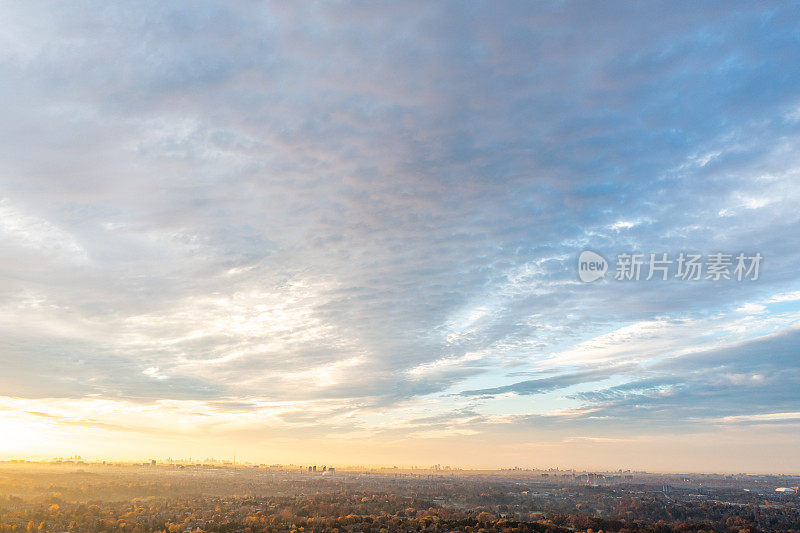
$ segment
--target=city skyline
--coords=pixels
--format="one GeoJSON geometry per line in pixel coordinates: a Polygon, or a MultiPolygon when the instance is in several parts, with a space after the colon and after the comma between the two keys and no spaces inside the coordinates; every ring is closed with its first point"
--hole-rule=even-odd
{"type": "Polygon", "coordinates": [[[509,2],[500,10],[485,2],[281,4],[199,2],[69,3],[4,4],[0,35],[0,423],[0,459],[75,456],[141,461],[157,457],[238,457],[256,463],[563,467],[685,472],[800,472],[800,249],[800,38],[797,3],[689,2],[636,3],[509,2]],[[697,255],[698,277],[687,274],[687,260],[697,255]]]}

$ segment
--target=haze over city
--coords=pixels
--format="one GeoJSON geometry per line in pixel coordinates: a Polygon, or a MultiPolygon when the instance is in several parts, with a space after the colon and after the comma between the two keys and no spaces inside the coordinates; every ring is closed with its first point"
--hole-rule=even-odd
{"type": "Polygon", "coordinates": [[[655,3],[523,2],[259,3],[192,2],[4,2],[0,31],[0,322],[0,460],[69,457],[114,461],[214,457],[254,463],[604,469],[797,474],[800,470],[800,239],[800,9],[792,2],[665,2],[655,3]],[[584,250],[596,253],[597,280],[583,281],[578,258],[584,250]],[[697,254],[703,269],[696,279],[680,274],[684,258],[697,254]],[[714,276],[715,254],[730,261],[725,275],[714,276]],[[622,268],[635,255],[641,262],[640,276],[622,268]]]}

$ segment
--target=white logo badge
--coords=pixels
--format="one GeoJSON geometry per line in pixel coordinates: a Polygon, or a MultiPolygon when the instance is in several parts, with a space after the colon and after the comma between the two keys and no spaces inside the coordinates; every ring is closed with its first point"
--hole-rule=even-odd
{"type": "Polygon", "coordinates": [[[578,273],[581,281],[589,283],[601,278],[605,275],[608,269],[608,263],[603,257],[596,253],[585,249],[580,255],[578,259],[578,273]]]}

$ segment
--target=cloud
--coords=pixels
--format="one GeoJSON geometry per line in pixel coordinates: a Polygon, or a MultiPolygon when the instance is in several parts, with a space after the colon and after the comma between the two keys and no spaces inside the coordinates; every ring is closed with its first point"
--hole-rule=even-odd
{"type": "Polygon", "coordinates": [[[522,395],[531,395],[544,393],[568,387],[574,385],[603,381],[615,375],[629,371],[630,367],[624,369],[611,367],[570,373],[519,382],[507,386],[476,390],[468,390],[460,393],[465,396],[493,396],[511,393],[522,395]]]}
{"type": "MultiPolygon", "coordinates": [[[[667,424],[689,431],[695,420],[789,412],[787,390],[798,379],[792,362],[782,377],[768,364],[726,362],[727,354],[750,353],[741,343],[786,330],[796,323],[798,213],[799,123],[800,50],[791,7],[739,4],[616,6],[554,3],[436,4],[232,5],[214,2],[128,5],[60,4],[9,7],[0,32],[0,130],[0,335],[1,389],[9,396],[31,402],[93,398],[154,408],[153,417],[166,416],[171,402],[192,402],[229,420],[263,402],[302,402],[303,409],[282,414],[313,435],[389,431],[379,417],[415,421],[421,405],[434,405],[442,426],[410,421],[405,431],[482,431],[494,421],[523,419],[549,427],[589,421],[620,432],[667,424]],[[578,282],[574,261],[583,248],[603,253],[760,252],[765,258],[758,282],[578,282]],[[481,415],[456,428],[447,423],[466,407],[481,415]],[[750,399],[753,413],[736,413],[731,404],[738,394],[750,399]]],[[[267,410],[253,408],[253,425],[275,422],[267,410]]]]}
{"type": "Polygon", "coordinates": [[[739,422],[778,421],[793,422],[794,418],[780,413],[791,413],[796,401],[797,382],[800,377],[800,368],[796,356],[796,348],[800,332],[795,327],[791,329],[752,340],[718,348],[665,359],[646,367],[642,377],[623,384],[574,395],[586,406],[594,409],[593,415],[613,418],[631,425],[654,428],[714,423],[722,425],[739,422]]]}

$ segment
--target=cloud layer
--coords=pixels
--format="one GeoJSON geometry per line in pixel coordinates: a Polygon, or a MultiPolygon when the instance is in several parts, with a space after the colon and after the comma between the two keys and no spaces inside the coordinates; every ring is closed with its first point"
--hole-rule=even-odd
{"type": "MultiPolygon", "coordinates": [[[[219,451],[246,425],[252,449],[304,435],[338,442],[366,438],[375,462],[399,451],[380,447],[393,439],[458,439],[483,464],[497,462],[487,450],[489,433],[521,446],[583,438],[644,440],[654,435],[756,425],[777,442],[798,425],[797,319],[800,312],[798,181],[800,145],[800,45],[794,4],[667,3],[636,6],[571,3],[465,3],[420,4],[238,5],[208,2],[119,5],[90,3],[5,6],[0,38],[0,364],[0,392],[7,410],[34,413],[20,423],[57,432],[42,454],[56,455],[66,431],[168,431],[177,412],[185,414],[181,435],[219,434],[219,451]],[[765,258],[758,282],[578,282],[575,262],[583,248],[603,253],[760,252],[765,258]]],[[[714,468],[738,468],[733,451],[714,468]]],[[[162,443],[147,452],[157,454],[178,444],[162,443]]],[[[584,457],[600,464],[604,459],[588,448],[584,457]]],[[[439,447],[413,457],[434,459],[439,447]]]]}

